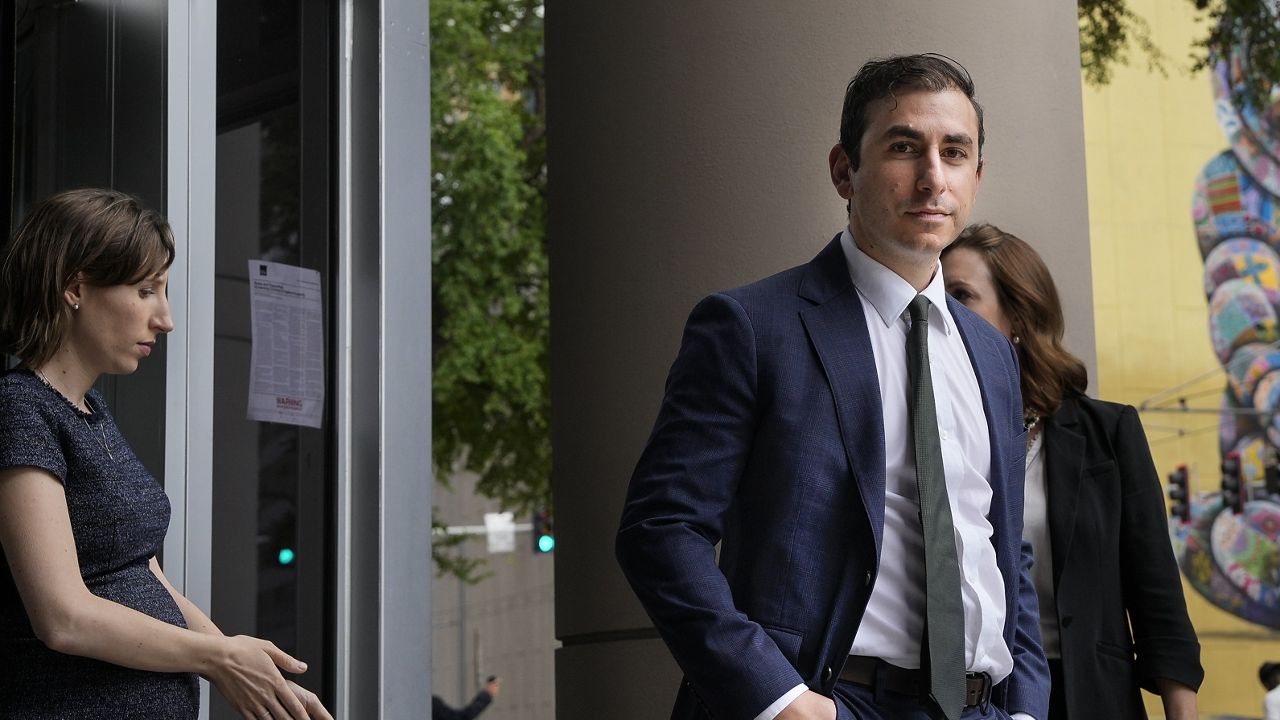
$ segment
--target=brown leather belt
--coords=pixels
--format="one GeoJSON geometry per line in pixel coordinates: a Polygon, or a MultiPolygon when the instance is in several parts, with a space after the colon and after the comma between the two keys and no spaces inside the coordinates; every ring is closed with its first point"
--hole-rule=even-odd
{"type": "MultiPolygon", "coordinates": [[[[879,672],[884,689],[895,693],[925,698],[929,696],[928,684],[923,672],[917,669],[906,669],[893,665],[875,657],[863,656],[850,656],[840,674],[840,679],[849,682],[871,688],[876,688],[876,677],[879,672]]],[[[992,686],[990,675],[982,671],[966,673],[966,707],[982,705],[989,703],[992,686]]]]}

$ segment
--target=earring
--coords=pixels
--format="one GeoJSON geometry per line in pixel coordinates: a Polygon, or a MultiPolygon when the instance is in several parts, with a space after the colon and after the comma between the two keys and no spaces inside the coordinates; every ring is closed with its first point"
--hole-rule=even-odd
{"type": "Polygon", "coordinates": [[[1013,335],[1011,339],[1012,343],[1016,345],[1020,343],[1020,338],[1017,334],[1013,335]]]}
{"type": "Polygon", "coordinates": [[[72,306],[73,311],[78,311],[80,307],[79,303],[73,303],[72,306]]]}

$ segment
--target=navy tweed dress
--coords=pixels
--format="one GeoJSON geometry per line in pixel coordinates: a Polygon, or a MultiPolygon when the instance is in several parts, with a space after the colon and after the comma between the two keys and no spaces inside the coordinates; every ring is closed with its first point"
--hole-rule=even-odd
{"type": "MultiPolygon", "coordinates": [[[[63,483],[82,578],[90,592],[174,625],[186,627],[184,619],[172,597],[148,567],[148,559],[160,552],[170,518],[170,504],[160,484],[152,477],[127,445],[96,390],[86,397],[95,413],[85,414],[25,368],[0,375],[0,467],[33,466],[50,472],[63,483]]],[[[53,652],[35,637],[6,560],[0,573],[0,719],[42,720],[115,719],[131,718],[194,719],[198,713],[198,680],[194,674],[139,671],[96,660],[53,652]]]]}

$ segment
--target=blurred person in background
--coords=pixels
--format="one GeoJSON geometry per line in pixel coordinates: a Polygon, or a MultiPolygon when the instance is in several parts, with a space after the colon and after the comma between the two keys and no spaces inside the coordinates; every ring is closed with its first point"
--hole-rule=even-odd
{"type": "Polygon", "coordinates": [[[491,676],[466,707],[457,710],[448,705],[438,696],[433,694],[432,699],[432,720],[472,720],[481,714],[489,706],[499,693],[501,679],[495,676],[491,676]]]}

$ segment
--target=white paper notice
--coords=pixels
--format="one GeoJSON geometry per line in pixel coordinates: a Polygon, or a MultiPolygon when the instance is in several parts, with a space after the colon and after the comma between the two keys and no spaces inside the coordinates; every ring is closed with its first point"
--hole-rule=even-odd
{"type": "Polygon", "coordinates": [[[292,424],[320,428],[323,413],[324,383],[322,308],[319,271],[261,260],[250,260],[248,264],[252,320],[252,363],[247,414],[250,420],[292,424]]]}

